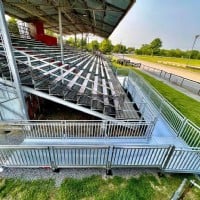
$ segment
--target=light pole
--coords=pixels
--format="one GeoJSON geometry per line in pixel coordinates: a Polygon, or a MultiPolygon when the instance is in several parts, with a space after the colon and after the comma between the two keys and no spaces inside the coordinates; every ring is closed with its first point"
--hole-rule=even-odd
{"type": "Polygon", "coordinates": [[[122,55],[123,63],[124,65],[124,56],[123,52],[122,41],[120,43],[120,51],[122,52],[120,52],[122,55]]]}
{"type": "Polygon", "coordinates": [[[196,35],[195,36],[192,47],[191,52],[189,55],[188,61],[186,65],[186,68],[188,66],[192,53],[193,50],[196,42],[198,38],[199,36],[200,38],[200,34],[196,35]]]}

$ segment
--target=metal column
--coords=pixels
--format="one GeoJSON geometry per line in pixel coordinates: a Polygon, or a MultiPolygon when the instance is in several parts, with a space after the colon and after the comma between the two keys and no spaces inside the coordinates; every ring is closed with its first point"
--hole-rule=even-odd
{"type": "Polygon", "coordinates": [[[23,119],[28,119],[27,109],[26,106],[23,93],[21,88],[21,84],[19,76],[19,74],[16,62],[14,56],[9,33],[5,17],[5,14],[2,1],[0,0],[0,29],[5,47],[7,57],[7,61],[11,71],[13,78],[14,82],[13,87],[15,87],[19,99],[20,105],[21,110],[23,119]]]}
{"type": "Polygon", "coordinates": [[[64,60],[63,47],[63,40],[62,25],[62,20],[61,11],[61,7],[58,7],[59,21],[59,28],[60,42],[61,56],[61,60],[63,65],[64,64],[64,60]]]}
{"type": "Polygon", "coordinates": [[[77,48],[77,41],[76,32],[75,35],[75,45],[77,48]]]}
{"type": "Polygon", "coordinates": [[[81,43],[81,48],[83,51],[83,34],[82,32],[81,43]]]}

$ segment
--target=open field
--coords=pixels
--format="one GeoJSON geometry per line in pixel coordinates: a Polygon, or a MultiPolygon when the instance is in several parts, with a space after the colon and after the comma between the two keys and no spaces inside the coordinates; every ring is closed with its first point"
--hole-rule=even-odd
{"type": "MultiPolygon", "coordinates": [[[[66,178],[59,187],[55,187],[55,182],[53,179],[43,180],[36,180],[30,181],[19,179],[0,179],[0,199],[19,200],[82,200],[149,200],[168,200],[178,188],[184,178],[188,178],[188,180],[194,179],[194,176],[178,175],[170,175],[168,174],[161,177],[155,174],[146,174],[144,175],[131,177],[129,178],[124,178],[116,176],[115,177],[107,178],[99,176],[95,176],[87,177],[82,179],[78,179],[66,178]]],[[[198,200],[200,197],[200,190],[195,187],[191,187],[186,194],[184,200],[198,200]]],[[[200,184],[200,181],[195,180],[196,183],[200,184]]],[[[189,184],[189,180],[188,182],[187,187],[189,184]]]]}
{"type": "Polygon", "coordinates": [[[200,111],[199,113],[200,107],[200,102],[197,101],[180,92],[175,89],[156,79],[144,73],[139,70],[129,66],[123,66],[113,62],[113,65],[119,69],[120,70],[119,73],[121,73],[123,75],[127,75],[129,69],[134,71],[140,75],[148,82],[164,97],[182,113],[189,119],[195,123],[196,125],[200,126],[200,111]]]}

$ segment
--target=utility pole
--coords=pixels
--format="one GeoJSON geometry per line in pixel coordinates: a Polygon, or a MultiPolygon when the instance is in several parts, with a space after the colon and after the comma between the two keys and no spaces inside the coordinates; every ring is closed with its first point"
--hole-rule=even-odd
{"type": "Polygon", "coordinates": [[[188,61],[186,65],[186,68],[188,66],[192,53],[193,50],[196,42],[197,40],[200,36],[200,34],[198,35],[196,35],[194,39],[192,47],[191,52],[189,55],[188,61]]]}

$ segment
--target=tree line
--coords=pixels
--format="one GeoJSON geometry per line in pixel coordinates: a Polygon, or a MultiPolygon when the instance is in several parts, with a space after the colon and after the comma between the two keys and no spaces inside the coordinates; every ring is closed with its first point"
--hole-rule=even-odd
{"type": "Polygon", "coordinates": [[[113,52],[116,53],[133,53],[135,49],[130,47],[127,48],[126,46],[121,44],[113,45],[111,41],[112,40],[106,39],[105,38],[102,42],[98,42],[97,40],[90,41],[92,42],[87,43],[85,38],[81,39],[79,38],[75,39],[74,37],[70,37],[70,38],[66,40],[66,44],[79,48],[85,49],[89,51],[96,51],[98,50],[102,52],[103,53],[108,54],[113,52]]]}
{"type": "MultiPolygon", "coordinates": [[[[104,39],[101,43],[96,40],[92,40],[89,44],[85,38],[81,39],[79,38],[75,39],[74,37],[70,37],[67,41],[66,39],[66,44],[75,47],[88,50],[89,51],[96,51],[98,50],[105,54],[115,53],[119,53],[126,54],[134,53],[138,55],[148,55],[155,56],[174,57],[183,58],[200,59],[200,52],[197,50],[191,50],[185,51],[178,49],[169,49],[171,50],[166,49],[162,49],[162,42],[160,38],[156,38],[153,40],[148,44],[143,44],[140,48],[136,49],[133,47],[126,47],[125,45],[119,44],[113,45],[111,41],[108,39],[104,39]]],[[[9,31],[17,35],[19,35],[19,31],[16,19],[11,17],[8,21],[8,25],[9,31]]],[[[54,36],[56,35],[53,32],[49,30],[45,30],[46,34],[54,36]]]]}
{"type": "Polygon", "coordinates": [[[139,55],[152,55],[159,56],[170,57],[187,58],[196,59],[200,59],[200,52],[197,50],[190,50],[184,51],[180,49],[171,49],[169,50],[165,49],[161,49],[162,45],[162,42],[160,38],[156,38],[149,44],[143,44],[141,47],[141,48],[135,50],[135,53],[139,55]]]}
{"type": "Polygon", "coordinates": [[[197,50],[189,50],[185,51],[177,48],[178,49],[169,49],[171,50],[166,49],[162,49],[162,42],[160,38],[156,38],[153,40],[148,44],[143,44],[140,48],[136,49],[133,47],[126,47],[125,45],[119,44],[113,45],[111,41],[108,39],[104,39],[101,43],[96,40],[94,40],[89,43],[86,42],[86,39],[79,39],[75,40],[72,36],[65,42],[71,46],[76,46],[77,48],[81,48],[85,49],[89,51],[96,51],[98,50],[106,54],[113,53],[120,53],[127,54],[134,53],[138,55],[148,55],[155,56],[174,57],[183,58],[200,59],[200,52],[197,50]]]}

